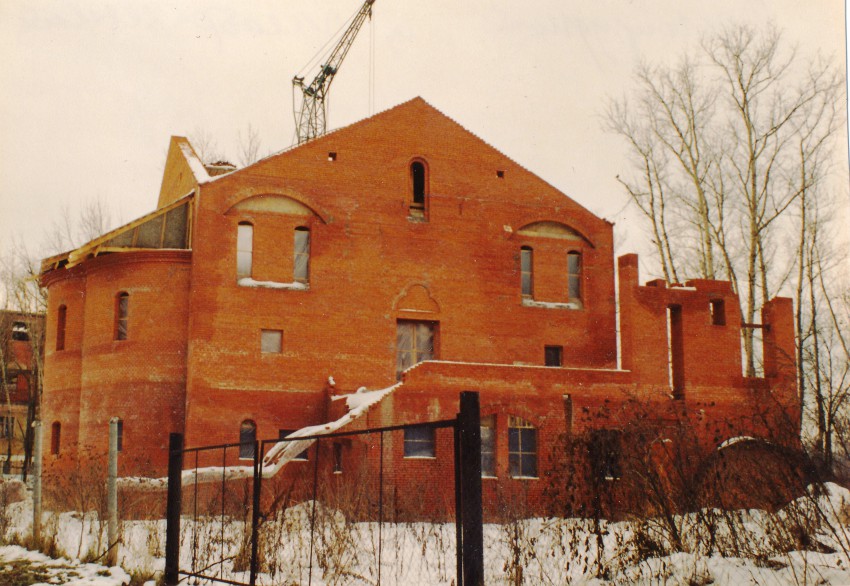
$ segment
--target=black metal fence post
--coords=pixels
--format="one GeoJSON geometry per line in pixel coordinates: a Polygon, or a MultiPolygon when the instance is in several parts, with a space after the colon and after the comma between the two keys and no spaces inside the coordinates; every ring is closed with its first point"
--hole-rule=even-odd
{"type": "Polygon", "coordinates": [[[460,411],[458,419],[461,453],[461,496],[462,514],[463,586],[484,586],[483,559],[483,517],[481,471],[481,441],[479,395],[475,392],[465,391],[460,394],[460,411]]]}
{"type": "Polygon", "coordinates": [[[182,484],[183,454],[183,435],[179,433],[171,433],[169,439],[168,480],[166,520],[167,518],[166,533],[164,584],[168,586],[177,586],[179,579],[180,518],[181,514],[182,484]]]}
{"type": "Polygon", "coordinates": [[[263,442],[255,441],[254,451],[253,474],[252,513],[251,544],[251,552],[249,582],[251,586],[255,586],[259,569],[259,556],[258,549],[259,527],[261,515],[260,511],[261,503],[262,475],[262,459],[265,445],[263,442]]]}

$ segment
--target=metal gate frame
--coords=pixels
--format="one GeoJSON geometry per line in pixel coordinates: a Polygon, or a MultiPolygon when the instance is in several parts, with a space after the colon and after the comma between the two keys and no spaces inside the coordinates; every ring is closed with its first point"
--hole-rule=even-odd
{"type": "MultiPolygon", "coordinates": [[[[301,437],[298,440],[319,440],[337,437],[380,433],[383,444],[383,433],[414,428],[454,428],[454,447],[457,577],[457,586],[480,586],[484,584],[483,563],[483,523],[481,469],[481,448],[479,396],[477,392],[465,391],[459,397],[460,409],[456,419],[301,437]]],[[[180,526],[184,454],[222,446],[185,448],[183,434],[170,433],[168,484],[164,585],[177,586],[181,576],[193,577],[240,586],[255,586],[259,571],[258,540],[262,483],[262,460],[265,445],[277,443],[281,440],[264,440],[255,442],[253,466],[253,491],[251,541],[250,579],[247,584],[181,570],[179,566],[180,526]]],[[[379,504],[379,528],[383,523],[382,508],[379,504]]],[[[379,541],[378,583],[380,585],[380,539],[379,541]]],[[[314,477],[318,470],[318,454],[314,466],[314,477]]],[[[381,454],[381,477],[383,470],[383,448],[381,454]]],[[[383,493],[382,489],[378,496],[382,503],[383,493]]]]}

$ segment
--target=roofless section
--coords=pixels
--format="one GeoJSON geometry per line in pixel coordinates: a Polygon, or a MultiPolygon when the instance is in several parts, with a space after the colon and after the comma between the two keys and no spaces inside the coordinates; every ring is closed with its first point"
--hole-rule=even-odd
{"type": "Polygon", "coordinates": [[[73,266],[101,254],[126,252],[140,250],[164,249],[183,250],[190,249],[191,219],[191,205],[194,197],[190,195],[105,234],[74,250],[46,259],[42,263],[42,273],[56,268],[73,266]]]}

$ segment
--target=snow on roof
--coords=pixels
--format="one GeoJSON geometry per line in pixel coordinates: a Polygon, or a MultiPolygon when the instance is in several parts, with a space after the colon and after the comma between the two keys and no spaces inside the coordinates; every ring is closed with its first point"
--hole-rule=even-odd
{"type": "Polygon", "coordinates": [[[187,141],[179,141],[179,147],[195,177],[196,181],[199,183],[208,181],[212,178],[208,173],[202,162],[195,152],[190,143],[187,141]]]}

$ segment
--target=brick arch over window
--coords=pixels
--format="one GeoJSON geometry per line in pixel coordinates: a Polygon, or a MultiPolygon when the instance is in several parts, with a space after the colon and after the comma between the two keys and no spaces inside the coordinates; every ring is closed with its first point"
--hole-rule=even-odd
{"type": "Polygon", "coordinates": [[[431,313],[435,314],[440,312],[440,305],[433,297],[429,289],[425,285],[418,283],[406,286],[394,300],[393,309],[398,312],[410,311],[420,313],[431,313]]]}
{"type": "Polygon", "coordinates": [[[273,193],[251,193],[246,198],[244,194],[237,195],[224,212],[226,215],[243,214],[252,212],[273,213],[284,215],[308,217],[315,217],[322,223],[327,224],[327,214],[322,211],[314,204],[301,197],[296,197],[287,194],[273,193]]]}
{"type": "Polygon", "coordinates": [[[592,248],[596,248],[594,244],[586,234],[576,228],[561,222],[549,220],[542,220],[529,223],[524,225],[516,231],[516,234],[523,237],[542,238],[546,238],[571,241],[578,243],[584,243],[592,248]]]}

